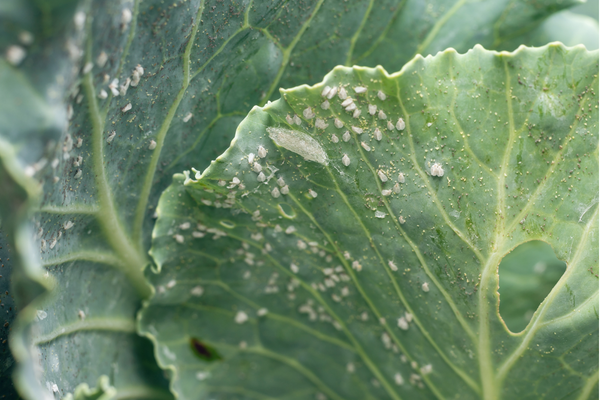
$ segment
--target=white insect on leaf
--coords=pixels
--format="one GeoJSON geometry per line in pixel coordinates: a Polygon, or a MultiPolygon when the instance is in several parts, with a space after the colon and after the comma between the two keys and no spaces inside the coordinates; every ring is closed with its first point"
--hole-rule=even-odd
{"type": "Polygon", "coordinates": [[[405,183],[405,177],[404,173],[400,172],[398,176],[398,182],[403,183],[405,183]]]}
{"type": "Polygon", "coordinates": [[[107,92],[103,89],[101,89],[98,95],[99,98],[102,99],[106,99],[108,96],[107,92]]]}
{"type": "Polygon", "coordinates": [[[319,118],[317,118],[315,122],[315,126],[319,129],[326,129],[329,125],[323,119],[319,118]]]}
{"type": "Polygon", "coordinates": [[[260,172],[257,177],[257,181],[260,182],[264,182],[266,181],[266,177],[264,173],[262,172],[260,172]]]}
{"type": "Polygon", "coordinates": [[[139,64],[137,64],[135,68],[135,70],[139,75],[140,77],[144,75],[144,68],[139,64]]]}
{"type": "Polygon", "coordinates": [[[108,60],[108,56],[106,52],[105,51],[101,51],[99,55],[98,55],[96,59],[96,64],[99,66],[97,67],[103,68],[108,60]]]}
{"type": "Polygon", "coordinates": [[[330,104],[329,101],[325,100],[322,104],[321,102],[321,108],[324,110],[328,110],[330,108],[330,104]]]}
{"type": "Polygon", "coordinates": [[[380,179],[382,183],[384,183],[388,181],[388,177],[387,176],[382,170],[378,170],[377,172],[378,176],[380,179]]]}
{"type": "Polygon", "coordinates": [[[362,265],[358,262],[360,261],[355,260],[352,264],[352,268],[357,271],[361,271],[362,269],[362,265]]]}
{"type": "Polygon", "coordinates": [[[89,62],[85,64],[82,70],[83,74],[86,74],[92,71],[93,67],[93,63],[91,62],[89,62]]]}
{"type": "Polygon", "coordinates": [[[345,100],[348,96],[346,91],[344,87],[341,87],[339,90],[338,96],[341,100],[345,100]]]}
{"type": "Polygon", "coordinates": [[[389,260],[388,262],[388,266],[389,266],[391,270],[395,272],[398,271],[398,267],[397,266],[393,261],[389,260]]]}
{"type": "Polygon", "coordinates": [[[186,115],[185,117],[184,115],[183,122],[185,123],[189,121],[193,116],[194,115],[190,112],[189,111],[186,115]]]}
{"type": "Polygon", "coordinates": [[[410,323],[413,319],[413,315],[409,312],[405,312],[405,319],[410,323]]]}
{"type": "Polygon", "coordinates": [[[347,154],[344,154],[342,158],[342,162],[346,167],[349,166],[351,161],[347,154]]]}
{"type": "Polygon", "coordinates": [[[289,192],[289,187],[290,186],[286,185],[281,188],[281,192],[283,195],[287,195],[289,192]]]}
{"type": "Polygon", "coordinates": [[[277,182],[277,184],[281,187],[282,187],[286,185],[285,180],[281,177],[279,177],[276,182],[277,182]]]}
{"type": "Polygon", "coordinates": [[[133,104],[129,103],[122,108],[121,109],[122,112],[124,113],[132,109],[132,105],[133,104]]]}
{"type": "Polygon", "coordinates": [[[203,287],[199,286],[196,286],[190,290],[190,294],[193,296],[197,297],[201,296],[204,292],[204,291],[203,287]]]}
{"type": "Polygon", "coordinates": [[[396,124],[396,129],[400,131],[401,131],[405,129],[405,123],[403,119],[401,118],[399,118],[396,124]]]}
{"type": "Polygon", "coordinates": [[[331,90],[331,87],[329,86],[325,86],[325,87],[322,92],[321,95],[322,97],[326,97],[331,90]]]}
{"type": "Polygon", "coordinates": [[[256,162],[254,162],[252,166],[254,171],[258,173],[260,173],[262,171],[262,167],[260,163],[256,162]]]}
{"type": "Polygon", "coordinates": [[[302,121],[298,115],[296,113],[293,118],[295,124],[297,125],[301,125],[302,121]]]}
{"type": "Polygon", "coordinates": [[[107,137],[107,143],[111,143],[115,137],[116,135],[116,131],[113,131],[109,133],[107,137]]]}
{"type": "Polygon", "coordinates": [[[64,229],[67,230],[71,229],[74,225],[74,223],[73,222],[69,220],[70,221],[65,222],[63,225],[64,229]]]}
{"type": "Polygon", "coordinates": [[[403,330],[407,330],[409,329],[409,325],[408,321],[406,321],[405,317],[401,317],[397,320],[397,324],[399,328],[403,330]]]}
{"type": "Polygon", "coordinates": [[[387,214],[383,212],[379,211],[376,211],[375,213],[375,217],[378,218],[385,218],[387,214]]]}
{"type": "Polygon", "coordinates": [[[343,123],[339,118],[335,118],[334,122],[334,126],[339,129],[343,127],[343,123]]]}
{"type": "Polygon", "coordinates": [[[266,308],[260,308],[257,312],[257,316],[261,317],[267,315],[268,313],[268,309],[266,308]]]}
{"type": "Polygon", "coordinates": [[[361,146],[365,149],[363,150],[370,151],[371,151],[371,147],[367,144],[365,142],[361,142],[361,146]]]}
{"type": "Polygon", "coordinates": [[[374,132],[374,136],[377,141],[381,141],[382,139],[382,133],[379,128],[375,128],[374,132]]]}
{"type": "Polygon", "coordinates": [[[429,292],[430,288],[429,290],[429,285],[426,281],[425,283],[423,283],[421,287],[424,293],[425,292],[429,292]]]}
{"type": "Polygon", "coordinates": [[[261,145],[260,145],[257,150],[257,153],[260,158],[265,158],[267,155],[267,150],[261,145]]]}
{"type": "Polygon", "coordinates": [[[313,111],[311,107],[307,107],[307,108],[303,110],[303,116],[307,119],[311,119],[315,117],[315,113],[313,111]]]}
{"type": "Polygon", "coordinates": [[[82,171],[81,169],[77,169],[77,170],[74,176],[75,179],[80,179],[82,175],[82,171]]]}
{"type": "Polygon", "coordinates": [[[384,120],[388,117],[387,116],[383,110],[380,110],[378,114],[378,118],[382,120],[384,120]]]}
{"type": "Polygon", "coordinates": [[[179,243],[184,243],[184,239],[185,240],[183,236],[179,234],[176,234],[173,236],[175,240],[179,243]]]}
{"type": "Polygon", "coordinates": [[[354,110],[353,114],[353,118],[359,118],[361,114],[362,111],[359,109],[355,109],[357,110],[354,110]]]}
{"type": "Polygon", "coordinates": [[[392,190],[395,194],[399,194],[401,190],[400,187],[399,183],[396,182],[393,187],[392,190]]]}
{"type": "Polygon", "coordinates": [[[287,234],[291,234],[295,232],[296,232],[296,228],[292,225],[290,225],[287,229],[286,227],[285,233],[287,234]]]}
{"type": "Polygon", "coordinates": [[[277,145],[295,153],[301,156],[306,160],[316,162],[325,165],[329,164],[327,155],[319,143],[312,137],[302,132],[288,129],[280,128],[268,127],[267,131],[270,137],[277,145]]]}
{"type": "Polygon", "coordinates": [[[354,88],[354,91],[358,94],[366,93],[367,91],[367,87],[362,86],[358,86],[354,88]]]}
{"type": "Polygon", "coordinates": [[[309,194],[312,198],[316,198],[318,196],[317,191],[316,193],[313,189],[309,189],[309,194]]]}
{"type": "Polygon", "coordinates": [[[350,131],[347,131],[343,134],[342,139],[345,141],[343,142],[348,142],[351,138],[351,136],[349,132],[350,131]]]}
{"type": "Polygon", "coordinates": [[[403,216],[399,216],[399,222],[400,224],[404,224],[406,222],[404,217],[403,216]]]}
{"type": "Polygon", "coordinates": [[[237,324],[241,324],[245,323],[248,319],[248,317],[246,313],[242,311],[238,311],[234,318],[234,320],[237,324]]]}
{"type": "Polygon", "coordinates": [[[378,98],[383,101],[385,101],[387,97],[385,93],[383,91],[379,90],[377,94],[378,98]]]}
{"type": "Polygon", "coordinates": [[[392,194],[392,190],[389,189],[385,189],[381,191],[381,194],[384,196],[390,196],[392,194]]]}
{"type": "Polygon", "coordinates": [[[288,114],[287,116],[286,114],[286,120],[289,125],[293,125],[294,123],[294,121],[292,117],[288,114]]]}
{"type": "Polygon", "coordinates": [[[391,131],[394,130],[394,125],[391,121],[387,121],[387,129],[391,131]]]}
{"type": "Polygon", "coordinates": [[[297,274],[299,272],[299,268],[296,264],[292,263],[290,265],[290,269],[293,273],[297,274]]]}
{"type": "Polygon", "coordinates": [[[128,77],[123,84],[120,85],[119,89],[119,93],[121,96],[125,96],[130,85],[131,81],[132,80],[128,77]]]}
{"type": "Polygon", "coordinates": [[[16,45],[10,45],[6,50],[5,55],[8,62],[14,66],[18,66],[23,61],[26,56],[27,52],[23,47],[16,45]]]}
{"type": "Polygon", "coordinates": [[[377,111],[377,106],[375,105],[369,104],[368,106],[368,110],[369,114],[373,116],[377,111]]]}
{"type": "Polygon", "coordinates": [[[432,372],[432,365],[430,364],[428,364],[420,368],[421,374],[426,375],[432,372]]]}
{"type": "Polygon", "coordinates": [[[271,194],[273,198],[277,198],[280,197],[280,192],[278,188],[276,186],[271,192],[271,194]]]}
{"type": "Polygon", "coordinates": [[[404,384],[404,380],[401,374],[399,372],[394,375],[394,383],[395,381],[396,385],[400,385],[399,386],[404,384]]]}
{"type": "Polygon", "coordinates": [[[328,93],[327,95],[327,99],[331,99],[337,94],[338,90],[338,88],[337,87],[333,87],[328,93]]]}
{"type": "Polygon", "coordinates": [[[352,126],[351,128],[354,132],[358,134],[362,134],[363,133],[363,129],[355,126],[352,126]]]}
{"type": "Polygon", "coordinates": [[[444,174],[444,170],[441,164],[439,163],[434,163],[430,171],[431,176],[435,176],[442,177],[444,174]]]}
{"type": "Polygon", "coordinates": [[[151,150],[155,149],[157,145],[157,142],[155,140],[151,140],[149,144],[148,149],[151,150]]]}
{"type": "Polygon", "coordinates": [[[255,154],[253,153],[249,153],[247,157],[248,163],[251,166],[253,166],[255,157],[255,154]]]}
{"type": "Polygon", "coordinates": [[[127,8],[126,8],[122,10],[121,17],[121,23],[125,25],[129,24],[131,22],[132,18],[132,11],[127,8]]]}
{"type": "Polygon", "coordinates": [[[353,103],[353,99],[352,98],[348,98],[342,102],[341,105],[341,106],[345,108],[346,107],[353,103]]]}
{"type": "Polygon", "coordinates": [[[331,141],[334,143],[338,143],[339,141],[339,137],[338,139],[337,135],[333,134],[331,136],[331,141]]]}
{"type": "Polygon", "coordinates": [[[346,107],[345,110],[349,112],[351,112],[357,109],[357,107],[355,103],[352,103],[346,107]]]}

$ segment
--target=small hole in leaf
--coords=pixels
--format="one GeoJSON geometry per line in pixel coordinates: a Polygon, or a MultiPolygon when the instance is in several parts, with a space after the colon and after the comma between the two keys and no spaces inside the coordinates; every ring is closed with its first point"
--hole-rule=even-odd
{"type": "Polygon", "coordinates": [[[192,351],[195,355],[201,359],[209,362],[214,361],[221,360],[222,358],[215,349],[207,344],[202,342],[199,339],[193,338],[190,339],[190,344],[192,351]]]}
{"type": "Polygon", "coordinates": [[[236,225],[232,222],[228,220],[222,220],[218,222],[221,223],[219,224],[228,229],[233,229],[235,226],[236,225]]]}
{"type": "Polygon", "coordinates": [[[566,264],[558,259],[550,245],[541,241],[532,241],[520,245],[503,258],[499,266],[500,315],[511,332],[519,332],[526,328],[534,313],[555,285],[566,270],[566,264]]]}
{"type": "Polygon", "coordinates": [[[286,203],[278,203],[278,208],[281,214],[285,217],[289,219],[292,219],[296,217],[296,215],[295,211],[291,206],[286,203]]]}

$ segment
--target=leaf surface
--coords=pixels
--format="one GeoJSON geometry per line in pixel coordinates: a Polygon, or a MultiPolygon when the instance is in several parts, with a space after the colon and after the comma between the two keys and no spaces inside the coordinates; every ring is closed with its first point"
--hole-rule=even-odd
{"type": "Polygon", "coordinates": [[[495,53],[478,46],[461,56],[451,49],[432,57],[417,57],[392,76],[381,68],[337,67],[319,84],[280,91],[281,99],[253,109],[239,127],[230,148],[202,173],[178,175],[160,199],[151,253],[160,273],[149,276],[156,292],[141,313],[139,329],[155,342],[158,362],[173,372],[172,388],[182,399],[197,396],[224,398],[438,399],[593,398],[597,390],[598,214],[598,54],[582,47],[568,48],[555,44],[540,48],[523,48],[513,53],[495,53]],[[545,240],[569,266],[521,334],[510,333],[498,314],[498,264],[511,249],[530,240],[545,240]],[[213,348],[223,359],[198,358],[189,342],[195,340],[213,348]]]}
{"type": "MultiPolygon", "coordinates": [[[[41,351],[39,370],[23,377],[24,382],[55,382],[65,394],[81,383],[92,385],[104,373],[116,389],[139,388],[144,396],[167,397],[165,381],[155,368],[148,342],[137,337],[134,331],[134,314],[149,291],[141,272],[150,262],[147,253],[159,194],[170,184],[172,174],[193,166],[202,169],[227,147],[239,122],[254,104],[263,104],[277,96],[277,87],[316,81],[336,65],[357,63],[396,70],[418,53],[434,53],[449,46],[464,50],[479,42],[492,46],[513,35],[516,25],[522,33],[534,28],[537,20],[576,2],[551,1],[540,7],[521,1],[486,1],[473,5],[465,1],[438,1],[427,6],[418,1],[397,2],[339,1],[285,2],[246,2],[194,1],[165,4],[161,1],[126,1],[98,0],[85,3],[84,43],[73,42],[72,53],[82,55],[76,88],[69,99],[59,98],[52,106],[63,107],[62,114],[47,112],[62,122],[62,138],[52,137],[58,146],[46,156],[46,167],[35,171],[35,178],[42,182],[44,194],[36,216],[34,245],[40,249],[41,263],[56,281],[57,290],[37,307],[49,317],[39,320],[34,312],[23,316],[32,332],[18,338],[41,351]],[[138,85],[119,92],[138,64],[144,69],[138,85]],[[115,96],[109,86],[117,78],[115,96]],[[65,112],[68,101],[74,113],[65,112]]],[[[16,146],[32,157],[23,167],[39,162],[42,153],[28,152],[28,146],[16,146]]],[[[8,139],[16,144],[21,136],[13,135],[8,139]]],[[[48,146],[50,138],[38,146],[48,146]]]]}

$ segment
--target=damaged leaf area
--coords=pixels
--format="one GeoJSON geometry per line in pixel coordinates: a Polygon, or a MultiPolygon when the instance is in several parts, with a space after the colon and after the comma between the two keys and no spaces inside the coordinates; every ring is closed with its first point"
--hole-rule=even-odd
{"type": "Polygon", "coordinates": [[[171,389],[181,398],[436,399],[589,398],[598,391],[598,262],[598,52],[552,44],[541,48],[521,48],[513,53],[487,51],[478,46],[461,56],[452,49],[425,58],[418,56],[392,76],[381,68],[337,67],[318,84],[281,91],[281,99],[253,109],[241,123],[229,149],[202,172],[179,174],[160,198],[151,252],[158,271],[146,273],[155,290],[139,316],[138,328],[155,343],[157,362],[172,373],[171,389]],[[532,239],[547,242],[568,267],[521,333],[509,332],[499,314],[497,265],[513,248],[532,239]],[[194,342],[217,353],[219,357],[198,356],[194,342]]]}

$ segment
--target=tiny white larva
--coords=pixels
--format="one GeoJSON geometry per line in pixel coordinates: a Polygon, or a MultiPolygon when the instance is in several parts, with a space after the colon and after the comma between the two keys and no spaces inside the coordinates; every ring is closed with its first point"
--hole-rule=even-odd
{"type": "Polygon", "coordinates": [[[286,114],[286,120],[289,125],[293,125],[294,123],[294,121],[292,117],[288,114],[287,116],[286,114]]]}
{"type": "Polygon", "coordinates": [[[356,259],[352,264],[352,268],[357,271],[361,271],[362,270],[362,266],[356,259]]]}
{"type": "Polygon", "coordinates": [[[248,317],[246,313],[242,311],[238,311],[234,319],[236,323],[241,324],[242,324],[248,320],[248,317]]]}
{"type": "Polygon", "coordinates": [[[253,165],[253,170],[258,173],[260,173],[262,170],[262,166],[257,162],[256,161],[253,165]]]}
{"type": "Polygon", "coordinates": [[[299,268],[296,264],[292,263],[290,265],[290,269],[293,273],[297,274],[299,272],[299,268]]]}
{"type": "Polygon", "coordinates": [[[295,124],[297,125],[301,125],[302,121],[298,115],[296,113],[293,118],[295,124]]]}
{"type": "Polygon", "coordinates": [[[254,163],[255,155],[254,153],[249,153],[247,157],[248,161],[248,163],[251,167],[254,163]]]}
{"type": "Polygon", "coordinates": [[[388,265],[393,272],[398,271],[398,267],[396,265],[393,261],[389,260],[388,263],[388,265]]]}
{"type": "Polygon", "coordinates": [[[23,60],[26,56],[27,52],[23,47],[16,45],[12,45],[7,48],[5,55],[8,62],[14,66],[18,66],[23,60]]]}
{"type": "Polygon", "coordinates": [[[103,68],[108,60],[108,56],[106,52],[105,51],[101,51],[99,55],[98,55],[96,59],[96,64],[99,66],[97,67],[103,68]]]}
{"type": "Polygon", "coordinates": [[[404,380],[401,374],[399,372],[394,375],[394,380],[397,385],[399,385],[399,386],[404,384],[404,380]]]}
{"type": "Polygon", "coordinates": [[[383,212],[379,211],[376,211],[375,213],[375,217],[378,218],[385,218],[387,214],[383,212]]]}
{"type": "Polygon", "coordinates": [[[65,222],[63,225],[64,229],[67,230],[68,230],[74,226],[74,223],[73,222],[69,220],[70,221],[65,222]]]}

